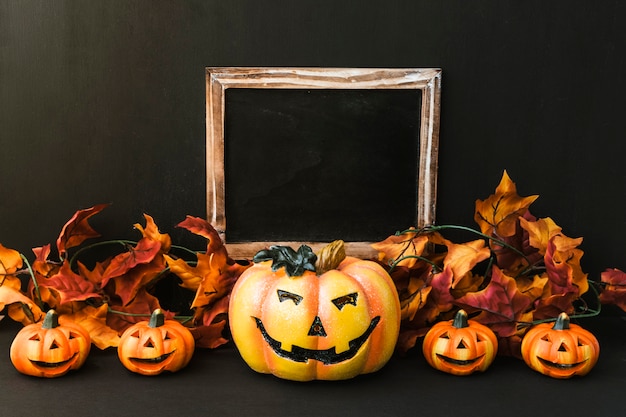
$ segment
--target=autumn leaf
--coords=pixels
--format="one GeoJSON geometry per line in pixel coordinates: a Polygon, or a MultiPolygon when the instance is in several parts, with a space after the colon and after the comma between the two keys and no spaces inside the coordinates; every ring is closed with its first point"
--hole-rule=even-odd
{"type": "Polygon", "coordinates": [[[429,241],[429,237],[425,234],[419,235],[415,232],[401,233],[403,234],[392,235],[380,242],[375,243],[370,246],[379,252],[378,260],[387,265],[398,260],[397,266],[412,268],[420,260],[415,256],[421,256],[424,252],[426,246],[429,241]]]}
{"type": "Polygon", "coordinates": [[[144,213],[144,217],[146,221],[146,226],[145,228],[138,223],[133,226],[142,233],[143,237],[150,240],[160,242],[160,251],[163,253],[167,253],[171,248],[172,243],[171,238],[168,234],[162,234],[159,230],[152,217],[144,213]]]}
{"type": "Polygon", "coordinates": [[[568,314],[572,314],[574,310],[573,302],[578,299],[577,293],[572,292],[548,295],[536,301],[533,313],[533,320],[540,320],[556,318],[560,313],[564,312],[568,314]]]}
{"type": "Polygon", "coordinates": [[[196,268],[203,277],[198,288],[192,304],[192,308],[201,307],[210,305],[219,299],[228,295],[232,289],[236,281],[244,270],[248,268],[248,265],[242,265],[235,263],[230,266],[224,256],[218,253],[213,253],[209,254],[198,254],[198,264],[196,268]]]}
{"type": "Polygon", "coordinates": [[[161,247],[161,243],[156,240],[152,240],[148,238],[143,238],[133,247],[129,247],[127,251],[113,257],[102,275],[101,287],[106,286],[110,279],[122,276],[138,265],[150,263],[160,251],[161,247]]]}
{"type": "Polygon", "coordinates": [[[220,253],[226,256],[226,249],[218,233],[209,222],[201,218],[191,216],[187,216],[185,220],[179,223],[177,226],[185,229],[195,234],[203,237],[207,239],[208,243],[206,251],[207,254],[214,253],[220,253]]]}
{"type": "Polygon", "coordinates": [[[88,222],[89,218],[98,213],[108,206],[108,204],[100,204],[87,209],[78,210],[68,222],[63,227],[56,243],[59,255],[61,258],[65,258],[67,249],[77,246],[86,240],[92,238],[98,237],[101,235],[93,229],[88,222]]]}
{"type": "Polygon", "coordinates": [[[48,277],[55,274],[59,269],[62,263],[50,261],[49,257],[51,252],[51,246],[52,245],[48,244],[41,247],[34,248],[32,249],[36,257],[32,264],[32,268],[34,273],[44,277],[48,277]]]}
{"type": "MultiPolygon", "coordinates": [[[[148,320],[152,312],[158,308],[161,308],[159,301],[155,296],[147,292],[145,288],[141,288],[131,302],[127,304],[123,304],[117,297],[112,297],[109,303],[110,310],[106,322],[107,325],[120,333],[130,326],[140,321],[148,320]]],[[[166,318],[172,318],[174,315],[170,312],[164,311],[166,318]]]]}
{"type": "Polygon", "coordinates": [[[607,269],[600,274],[601,278],[601,281],[604,285],[603,291],[600,294],[600,301],[604,304],[614,304],[626,312],[626,273],[618,269],[607,269]]]}
{"type": "Polygon", "coordinates": [[[584,294],[588,289],[588,285],[587,275],[581,269],[580,262],[584,252],[576,247],[582,242],[582,238],[574,239],[565,236],[561,234],[557,234],[550,239],[544,256],[546,269],[550,282],[552,294],[576,293],[578,295],[584,294]]]}
{"type": "Polygon", "coordinates": [[[200,317],[193,320],[202,324],[190,329],[196,342],[197,347],[213,349],[228,342],[223,336],[223,331],[227,323],[226,318],[229,306],[229,296],[225,296],[217,301],[210,309],[202,309],[200,317]]]}
{"type": "Polygon", "coordinates": [[[490,236],[507,237],[515,234],[518,220],[528,209],[529,207],[538,197],[537,195],[526,197],[520,197],[517,193],[516,185],[511,180],[506,171],[504,171],[501,181],[493,195],[483,201],[479,200],[476,201],[475,220],[483,233],[490,236]]]}
{"type": "Polygon", "coordinates": [[[107,313],[107,305],[103,303],[100,307],[90,306],[86,306],[78,310],[72,314],[65,314],[59,315],[59,323],[63,324],[67,322],[72,322],[82,326],[85,330],[89,332],[91,338],[91,342],[100,349],[105,349],[109,347],[116,347],[119,343],[119,339],[118,332],[106,325],[107,313]]]}
{"type": "Polygon", "coordinates": [[[529,221],[523,218],[520,218],[520,226],[527,231],[529,235],[529,244],[538,250],[541,255],[545,255],[550,239],[561,233],[562,229],[549,217],[533,221],[529,221]]]}
{"type": "Polygon", "coordinates": [[[18,251],[8,248],[0,244],[0,285],[2,285],[6,277],[13,275],[22,267],[23,261],[21,255],[18,251]]]}
{"type": "Polygon", "coordinates": [[[481,239],[459,244],[448,241],[446,243],[448,250],[443,262],[445,268],[450,268],[453,276],[453,280],[451,284],[451,288],[455,288],[455,281],[457,281],[480,262],[489,258],[491,252],[489,248],[485,246],[485,241],[481,239]]]}
{"type": "Polygon", "coordinates": [[[64,261],[58,272],[48,278],[41,276],[38,277],[39,286],[55,290],[59,295],[61,304],[73,301],[81,301],[90,298],[100,298],[101,295],[97,292],[95,285],[72,271],[69,265],[69,261],[64,261]]]}
{"type": "Polygon", "coordinates": [[[482,312],[474,318],[483,324],[488,325],[501,337],[506,337],[515,333],[517,322],[527,310],[531,303],[531,299],[526,295],[521,293],[518,288],[515,279],[504,275],[498,267],[494,266],[492,270],[491,280],[485,288],[480,291],[466,294],[466,295],[456,300],[456,304],[463,308],[470,310],[478,310],[482,312]]]}

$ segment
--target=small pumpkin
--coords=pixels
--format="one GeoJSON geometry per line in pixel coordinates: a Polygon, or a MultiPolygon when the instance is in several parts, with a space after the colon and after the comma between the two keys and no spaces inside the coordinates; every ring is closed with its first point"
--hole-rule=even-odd
{"type": "Polygon", "coordinates": [[[468,375],[478,371],[486,371],[495,358],[498,348],[497,336],[486,326],[474,320],[468,320],[468,314],[463,310],[459,310],[453,320],[438,323],[432,326],[424,338],[422,348],[425,359],[432,367],[441,371],[456,375],[468,375]]]}
{"type": "Polygon", "coordinates": [[[377,263],[346,256],[343,241],[336,241],[324,248],[318,257],[309,246],[303,245],[296,251],[286,246],[273,246],[256,254],[253,265],[242,274],[232,290],[229,309],[229,324],[233,340],[245,362],[255,371],[274,375],[280,378],[298,381],[321,380],[342,380],[379,370],[392,356],[398,336],[400,321],[400,304],[394,284],[387,272],[377,263]]]}
{"type": "Polygon", "coordinates": [[[599,357],[599,342],[593,334],[580,326],[570,323],[569,315],[561,312],[554,324],[548,323],[539,324],[531,328],[523,337],[521,347],[522,356],[526,364],[532,369],[550,377],[561,379],[565,379],[575,376],[584,376],[595,366],[599,357]]]}
{"type": "Polygon", "coordinates": [[[78,324],[70,322],[59,324],[58,315],[55,310],[48,310],[42,322],[27,325],[18,332],[11,345],[10,352],[10,359],[15,368],[23,374],[40,377],[51,378],[62,376],[71,370],[79,369],[84,363],[90,351],[91,340],[88,332],[78,324]]]}
{"type": "Polygon", "coordinates": [[[186,366],[192,358],[195,346],[195,341],[189,329],[184,326],[176,320],[165,320],[164,314],[161,309],[155,309],[151,315],[149,321],[143,321],[136,323],[125,330],[120,338],[117,350],[120,362],[130,371],[144,375],[157,375],[165,371],[174,372],[178,371],[186,366]]]}

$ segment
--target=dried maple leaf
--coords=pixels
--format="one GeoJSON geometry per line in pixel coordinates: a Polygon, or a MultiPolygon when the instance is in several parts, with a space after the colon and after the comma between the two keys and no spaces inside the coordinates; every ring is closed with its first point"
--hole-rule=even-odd
{"type": "Polygon", "coordinates": [[[626,273],[618,269],[607,269],[600,274],[602,283],[605,285],[600,295],[600,302],[606,304],[614,304],[626,312],[626,273]]]}
{"type": "Polygon", "coordinates": [[[132,269],[141,264],[147,264],[153,261],[160,252],[161,248],[160,241],[147,238],[143,238],[133,247],[129,247],[127,251],[113,257],[102,274],[101,283],[102,287],[106,286],[110,279],[122,276],[126,274],[132,269]]]}
{"type": "Polygon", "coordinates": [[[520,218],[520,226],[527,231],[529,235],[529,244],[538,250],[541,255],[545,255],[549,241],[556,235],[561,233],[562,229],[550,218],[545,218],[534,221],[529,221],[523,218],[520,218]]]}
{"type": "MultiPolygon", "coordinates": [[[[141,288],[131,302],[127,304],[122,304],[118,297],[112,296],[108,304],[110,309],[106,321],[107,325],[120,333],[130,326],[140,321],[147,320],[153,311],[161,307],[158,298],[149,293],[143,288],[141,288]]],[[[170,312],[164,311],[166,318],[171,318],[175,315],[170,312]]]]}
{"type": "Polygon", "coordinates": [[[144,213],[144,217],[146,221],[146,226],[145,228],[138,223],[133,226],[141,232],[144,238],[151,240],[156,241],[160,243],[160,251],[163,253],[167,253],[170,249],[172,244],[170,234],[162,234],[159,230],[152,217],[144,213]]]}
{"type": "Polygon", "coordinates": [[[379,251],[378,260],[384,264],[389,265],[393,262],[399,261],[394,265],[411,268],[420,260],[416,257],[422,255],[429,240],[429,236],[424,234],[419,234],[413,231],[390,236],[384,240],[371,245],[375,250],[379,251]]]}
{"type": "Polygon", "coordinates": [[[208,348],[213,349],[226,343],[228,340],[223,337],[223,330],[225,329],[227,321],[226,320],[229,304],[229,296],[225,296],[216,302],[211,309],[196,310],[202,312],[201,316],[193,320],[202,324],[190,329],[195,339],[197,347],[208,348]]]}
{"type": "Polygon", "coordinates": [[[519,217],[527,211],[529,207],[538,197],[537,195],[525,197],[520,197],[517,193],[516,185],[511,180],[506,171],[504,171],[500,184],[496,188],[495,193],[483,201],[479,200],[476,201],[475,220],[483,233],[490,236],[505,237],[511,236],[515,234],[519,217]]]}
{"type": "Polygon", "coordinates": [[[211,224],[204,219],[191,216],[187,216],[185,220],[179,223],[177,226],[185,229],[195,234],[203,237],[207,239],[208,243],[206,251],[207,254],[214,253],[220,253],[224,255],[228,255],[226,249],[217,231],[213,228],[211,224]]]}
{"type": "Polygon", "coordinates": [[[70,268],[69,261],[64,261],[58,272],[48,278],[41,276],[37,278],[39,286],[43,288],[54,289],[58,294],[60,298],[60,304],[75,301],[81,301],[90,298],[100,298],[100,295],[97,291],[94,284],[85,279],[80,275],[73,272],[70,268]]]}
{"type": "Polygon", "coordinates": [[[100,204],[87,209],[78,210],[68,222],[63,227],[56,243],[59,255],[62,259],[65,258],[67,249],[74,247],[79,245],[89,238],[99,237],[101,235],[93,229],[88,223],[88,219],[101,211],[109,205],[106,204],[100,204]]]}
{"type": "Polygon", "coordinates": [[[581,269],[580,262],[584,252],[576,247],[582,242],[582,238],[575,239],[569,238],[561,234],[557,234],[549,240],[544,258],[547,273],[550,280],[550,286],[552,294],[559,294],[574,293],[578,295],[584,294],[588,289],[588,285],[587,275],[581,269]]]}
{"type": "Polygon", "coordinates": [[[118,346],[119,342],[118,332],[106,325],[107,313],[107,305],[104,304],[98,307],[89,306],[79,309],[74,314],[65,314],[59,315],[59,323],[72,322],[80,325],[90,334],[91,340],[94,345],[101,349],[118,346]]]}
{"type": "Polygon", "coordinates": [[[451,284],[451,288],[455,288],[455,282],[461,279],[468,272],[478,264],[491,256],[491,250],[485,246],[485,241],[481,239],[461,244],[456,244],[447,240],[446,244],[448,251],[443,262],[445,268],[450,268],[453,276],[453,280],[451,284]]]}
{"type": "Polygon", "coordinates": [[[515,279],[504,275],[498,267],[494,266],[492,270],[491,280],[485,288],[480,291],[467,294],[460,298],[456,299],[456,304],[470,311],[477,310],[482,312],[474,318],[483,324],[488,325],[501,337],[508,337],[515,333],[518,321],[527,310],[531,304],[531,299],[526,295],[521,293],[518,288],[515,279]]]}
{"type": "Polygon", "coordinates": [[[23,260],[20,253],[17,251],[6,247],[0,244],[0,285],[3,285],[5,278],[9,276],[13,276],[23,264],[23,260]]]}

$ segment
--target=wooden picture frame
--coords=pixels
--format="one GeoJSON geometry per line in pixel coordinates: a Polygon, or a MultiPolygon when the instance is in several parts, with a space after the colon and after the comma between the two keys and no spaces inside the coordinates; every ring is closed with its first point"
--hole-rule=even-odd
{"type": "MultiPolygon", "coordinates": [[[[414,224],[403,224],[398,228],[419,227],[434,223],[435,217],[440,110],[441,68],[395,69],[371,68],[280,68],[208,67],[206,71],[206,140],[207,182],[207,218],[216,229],[225,243],[230,256],[236,259],[251,259],[256,252],[272,245],[290,245],[295,249],[301,244],[308,244],[316,251],[328,242],[323,239],[310,238],[304,229],[301,237],[284,239],[279,236],[257,236],[250,239],[240,237],[235,241],[229,240],[227,192],[234,179],[226,176],[228,139],[229,129],[225,127],[230,113],[227,97],[229,91],[250,92],[254,98],[270,90],[274,94],[296,90],[304,94],[319,92],[346,92],[348,99],[356,92],[367,99],[368,91],[403,91],[415,95],[419,98],[414,117],[418,134],[415,155],[411,156],[417,175],[412,179],[416,196],[414,207],[409,208],[414,215],[414,224]]],[[[374,239],[360,238],[356,241],[346,241],[346,250],[349,255],[369,259],[376,254],[370,245],[374,239]]],[[[248,108],[254,112],[257,107],[254,103],[248,103],[248,108]]],[[[264,141],[268,142],[278,135],[267,135],[264,141]]],[[[271,152],[273,147],[271,143],[264,148],[271,152]]],[[[230,121],[231,126],[240,126],[236,121],[230,121]]],[[[263,159],[263,154],[254,156],[263,159]]],[[[376,148],[369,153],[377,153],[376,148]]],[[[392,234],[397,230],[388,230],[392,234]]]]}

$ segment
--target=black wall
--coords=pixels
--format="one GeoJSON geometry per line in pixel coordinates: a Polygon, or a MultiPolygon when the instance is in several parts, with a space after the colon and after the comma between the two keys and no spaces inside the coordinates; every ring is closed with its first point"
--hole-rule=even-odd
{"type": "Polygon", "coordinates": [[[570,237],[584,236],[583,268],[593,276],[608,267],[626,268],[624,201],[626,175],[622,169],[626,86],[626,3],[618,1],[411,0],[293,1],[214,0],[200,1],[116,1],[0,0],[0,243],[30,254],[30,248],[54,241],[63,225],[77,209],[104,202],[113,204],[91,222],[106,237],[138,237],[131,225],[143,222],[142,212],[152,215],[163,232],[171,233],[176,244],[196,244],[188,233],[174,228],[188,214],[205,217],[205,103],[204,68],[212,66],[439,67],[443,69],[442,114],[437,222],[473,225],[474,200],[491,195],[506,168],[522,195],[541,194],[531,211],[538,217],[551,216],[570,237]]]}

